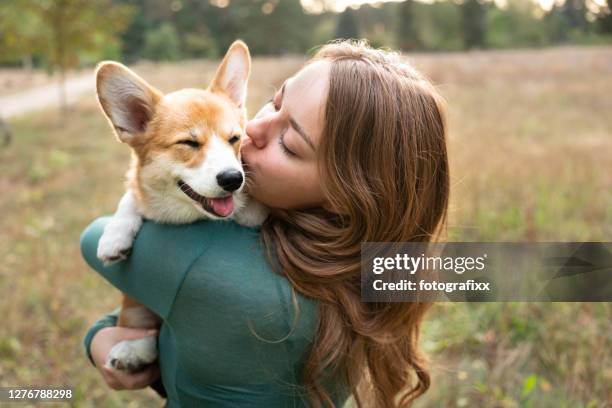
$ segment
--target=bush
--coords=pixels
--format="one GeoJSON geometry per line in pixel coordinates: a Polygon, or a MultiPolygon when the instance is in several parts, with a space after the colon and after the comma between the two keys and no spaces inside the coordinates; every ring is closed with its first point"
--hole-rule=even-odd
{"type": "Polygon", "coordinates": [[[211,36],[198,33],[189,33],[185,35],[184,43],[185,53],[191,57],[202,58],[218,58],[218,51],[214,40],[211,36]]]}
{"type": "Polygon", "coordinates": [[[173,61],[181,59],[180,44],[180,39],[174,27],[170,23],[165,23],[160,26],[148,32],[145,37],[143,57],[149,59],[156,61],[162,60],[173,61]]]}

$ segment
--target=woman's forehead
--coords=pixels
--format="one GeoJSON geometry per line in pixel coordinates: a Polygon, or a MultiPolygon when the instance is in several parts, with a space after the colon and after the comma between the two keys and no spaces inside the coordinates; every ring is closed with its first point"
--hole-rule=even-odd
{"type": "Polygon", "coordinates": [[[316,141],[322,131],[329,79],[329,73],[330,63],[327,61],[317,61],[306,66],[293,77],[286,82],[285,96],[290,107],[291,113],[294,117],[311,136],[316,141]]]}
{"type": "Polygon", "coordinates": [[[323,91],[327,89],[329,77],[329,71],[332,64],[326,60],[320,60],[308,64],[292,77],[288,80],[295,86],[307,90],[313,88],[319,91],[323,91]]]}

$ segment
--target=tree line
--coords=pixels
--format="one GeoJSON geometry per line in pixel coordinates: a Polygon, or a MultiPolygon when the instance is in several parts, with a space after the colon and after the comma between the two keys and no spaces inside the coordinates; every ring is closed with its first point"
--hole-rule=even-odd
{"type": "Polygon", "coordinates": [[[44,66],[61,72],[78,65],[90,65],[103,58],[111,58],[131,62],[141,59],[158,60],[172,60],[219,57],[234,39],[241,38],[248,43],[254,55],[273,55],[308,52],[315,46],[336,38],[367,38],[373,45],[397,48],[406,51],[434,51],[482,48],[535,47],[567,43],[589,44],[612,43],[612,0],[603,5],[587,0],[568,0],[545,11],[533,0],[509,0],[504,8],[489,0],[450,0],[427,3],[411,0],[350,8],[341,13],[331,12],[325,0],[314,0],[320,7],[317,13],[304,8],[299,0],[1,0],[0,5],[0,65],[44,66]]]}

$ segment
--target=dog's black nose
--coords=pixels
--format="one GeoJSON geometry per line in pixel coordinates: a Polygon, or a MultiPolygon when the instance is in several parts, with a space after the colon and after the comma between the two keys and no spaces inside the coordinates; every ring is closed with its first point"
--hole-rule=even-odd
{"type": "Polygon", "coordinates": [[[233,169],[228,169],[230,170],[225,170],[217,174],[216,178],[219,185],[225,190],[231,192],[235,191],[241,187],[244,179],[242,174],[240,171],[233,169]]]}

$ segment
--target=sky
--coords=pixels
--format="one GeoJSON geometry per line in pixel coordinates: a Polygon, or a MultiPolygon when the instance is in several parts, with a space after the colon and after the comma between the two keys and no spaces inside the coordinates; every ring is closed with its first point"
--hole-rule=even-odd
{"type": "MultiPolygon", "coordinates": [[[[400,2],[404,0],[325,0],[325,1],[333,11],[342,11],[349,6],[358,6],[364,4],[371,4],[383,2],[400,2]]],[[[302,4],[305,8],[320,12],[321,10],[317,10],[320,6],[321,0],[301,0],[302,4]]],[[[554,4],[555,0],[533,0],[540,3],[543,9],[549,10],[554,4]]],[[[513,1],[511,0],[494,0],[500,5],[504,5],[508,1],[513,1]]],[[[605,0],[593,0],[596,4],[603,5],[605,0]]],[[[421,1],[430,3],[436,0],[418,0],[421,1]]]]}
{"type": "MultiPolygon", "coordinates": [[[[375,3],[395,1],[395,2],[403,0],[335,0],[324,0],[328,7],[334,11],[343,11],[346,7],[351,6],[358,6],[364,4],[371,4],[375,3]]],[[[321,7],[322,0],[301,0],[302,5],[305,9],[310,10],[317,13],[323,11],[321,7]]]]}

